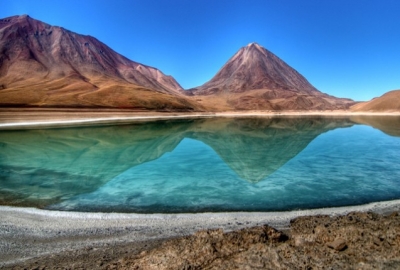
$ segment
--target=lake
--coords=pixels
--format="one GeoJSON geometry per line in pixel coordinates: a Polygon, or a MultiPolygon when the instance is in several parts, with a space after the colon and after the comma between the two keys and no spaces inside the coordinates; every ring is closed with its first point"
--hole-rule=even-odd
{"type": "Polygon", "coordinates": [[[68,211],[155,213],[185,213],[235,211],[281,211],[355,205],[387,200],[400,199],[400,116],[354,116],[346,118],[311,117],[227,118],[214,118],[141,122],[122,125],[49,129],[0,130],[0,205],[9,205],[68,211]]]}

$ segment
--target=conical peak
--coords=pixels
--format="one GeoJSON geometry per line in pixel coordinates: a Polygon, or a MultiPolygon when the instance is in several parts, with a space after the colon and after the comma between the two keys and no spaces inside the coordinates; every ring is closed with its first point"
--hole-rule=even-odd
{"type": "Polygon", "coordinates": [[[223,91],[233,93],[238,93],[250,90],[261,89],[266,89],[271,91],[275,91],[273,95],[276,96],[276,91],[280,91],[279,96],[293,96],[293,92],[300,92],[304,94],[311,94],[320,95],[320,93],[302,76],[295,70],[271,52],[254,42],[241,48],[219,71],[212,79],[203,85],[195,88],[196,94],[206,94],[223,91]]]}
{"type": "Polygon", "coordinates": [[[236,63],[236,65],[240,65],[244,63],[255,63],[259,60],[257,59],[263,58],[267,56],[268,51],[257,43],[253,42],[243,47],[239,50],[236,53],[226,64],[225,66],[230,63],[236,63]]]}
{"type": "Polygon", "coordinates": [[[262,45],[261,47],[258,43],[254,42],[251,42],[253,43],[250,43],[245,47],[248,48],[254,47],[258,48],[262,48],[262,45]]]}
{"type": "Polygon", "coordinates": [[[273,58],[271,52],[270,52],[260,45],[254,42],[250,43],[246,46],[241,48],[237,53],[237,57],[232,57],[231,60],[236,60],[250,64],[255,64],[259,62],[260,61],[264,61],[268,58],[273,58]]]}
{"type": "Polygon", "coordinates": [[[256,50],[257,51],[265,51],[265,48],[258,44],[258,43],[252,42],[254,43],[250,43],[246,46],[241,49],[243,49],[248,51],[248,50],[252,51],[256,50]]]}

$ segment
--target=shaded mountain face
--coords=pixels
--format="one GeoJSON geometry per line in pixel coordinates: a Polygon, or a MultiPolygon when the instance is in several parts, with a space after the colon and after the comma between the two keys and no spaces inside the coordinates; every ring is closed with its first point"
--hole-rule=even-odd
{"type": "Polygon", "coordinates": [[[187,90],[187,94],[203,97],[203,100],[198,100],[205,104],[209,103],[216,108],[219,108],[210,101],[211,98],[215,98],[220,99],[220,109],[248,109],[287,110],[328,109],[345,109],[355,102],[350,100],[336,98],[320,92],[315,88],[300,74],[275,55],[256,43],[251,43],[245,47],[241,48],[221,69],[212,79],[203,85],[192,89],[187,90]]]}
{"type": "Polygon", "coordinates": [[[131,107],[155,109],[164,107],[174,109],[193,109],[193,105],[182,96],[182,88],[171,76],[167,76],[157,69],[127,59],[93,37],[76,34],[60,27],[52,26],[24,15],[11,17],[0,20],[0,105],[23,105],[85,107],[131,107]]]}
{"type": "Polygon", "coordinates": [[[390,91],[379,97],[378,97],[366,102],[362,102],[355,105],[351,107],[352,112],[353,111],[358,111],[363,112],[361,111],[381,112],[400,111],[400,90],[393,90],[395,91],[390,91]]]}

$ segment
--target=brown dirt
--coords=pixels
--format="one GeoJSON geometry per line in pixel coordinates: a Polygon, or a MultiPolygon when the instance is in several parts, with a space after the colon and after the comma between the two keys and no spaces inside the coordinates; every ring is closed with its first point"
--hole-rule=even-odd
{"type": "Polygon", "coordinates": [[[233,232],[224,233],[220,230],[213,230],[203,231],[188,237],[167,241],[162,246],[148,252],[143,252],[139,258],[127,258],[111,265],[107,269],[325,269],[400,269],[400,216],[396,213],[386,217],[371,213],[351,213],[345,216],[333,218],[326,216],[302,217],[291,221],[290,231],[286,234],[268,226],[256,227],[233,232]]]}
{"type": "Polygon", "coordinates": [[[52,255],[30,260],[20,265],[9,266],[9,269],[85,269],[89,268],[104,269],[400,269],[400,215],[396,212],[386,216],[372,213],[358,213],[354,212],[343,216],[334,217],[322,216],[300,217],[291,221],[290,230],[283,232],[266,225],[229,232],[224,232],[220,229],[200,231],[193,235],[169,240],[163,242],[157,241],[91,249],[79,250],[58,255],[52,255]]]}

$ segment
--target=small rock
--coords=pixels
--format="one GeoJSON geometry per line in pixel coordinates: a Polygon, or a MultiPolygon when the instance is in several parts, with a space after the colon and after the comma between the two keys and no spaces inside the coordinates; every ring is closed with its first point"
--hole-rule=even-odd
{"type": "Polygon", "coordinates": [[[268,236],[268,239],[273,242],[283,242],[289,239],[288,238],[284,233],[275,229],[267,225],[265,226],[264,227],[265,231],[268,236]]]}
{"type": "Polygon", "coordinates": [[[305,240],[304,239],[300,237],[296,237],[294,241],[294,245],[298,247],[299,246],[303,246],[305,244],[305,240]]]}
{"type": "Polygon", "coordinates": [[[342,250],[346,249],[347,245],[345,240],[340,238],[337,239],[332,242],[327,243],[327,245],[328,247],[338,251],[342,251],[342,250]]]}

